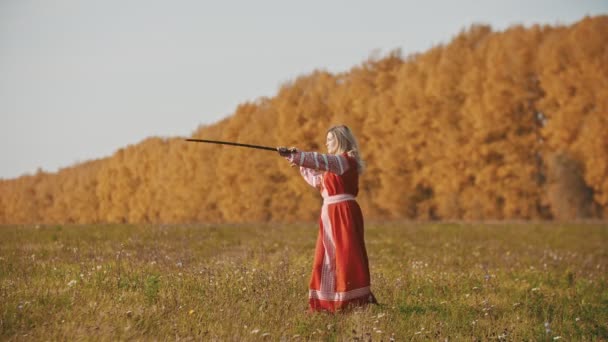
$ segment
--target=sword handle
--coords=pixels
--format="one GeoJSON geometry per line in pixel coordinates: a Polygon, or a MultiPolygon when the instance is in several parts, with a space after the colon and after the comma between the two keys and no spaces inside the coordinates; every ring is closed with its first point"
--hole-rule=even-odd
{"type": "Polygon", "coordinates": [[[282,156],[287,156],[294,153],[298,152],[297,148],[293,147],[289,148],[285,147],[277,147],[277,149],[278,153],[282,156]]]}

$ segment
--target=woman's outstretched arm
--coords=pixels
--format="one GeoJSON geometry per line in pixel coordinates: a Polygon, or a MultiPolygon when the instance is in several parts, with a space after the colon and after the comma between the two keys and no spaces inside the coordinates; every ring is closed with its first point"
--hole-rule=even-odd
{"type": "Polygon", "coordinates": [[[324,171],[328,171],[340,175],[344,174],[350,167],[347,159],[343,155],[323,154],[315,152],[304,152],[296,151],[298,152],[290,153],[285,156],[290,162],[305,168],[324,171]]]}

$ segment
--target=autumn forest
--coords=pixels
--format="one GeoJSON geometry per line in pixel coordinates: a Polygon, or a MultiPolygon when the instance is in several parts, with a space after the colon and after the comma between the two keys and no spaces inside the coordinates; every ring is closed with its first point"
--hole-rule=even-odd
{"type": "MultiPolygon", "coordinates": [[[[325,152],[324,140],[327,128],[340,122],[348,125],[357,136],[367,168],[361,176],[358,200],[367,220],[547,220],[602,219],[608,217],[608,16],[588,17],[570,26],[514,26],[498,33],[483,24],[466,28],[449,42],[419,54],[404,56],[398,51],[379,57],[372,57],[344,73],[334,74],[318,70],[282,85],[275,96],[241,104],[232,115],[216,123],[195,128],[191,137],[275,146],[289,146],[325,152]]],[[[0,223],[98,223],[115,222],[148,223],[291,222],[316,220],[321,201],[320,195],[300,178],[298,171],[274,152],[185,142],[183,137],[165,138],[153,137],[118,150],[111,156],[74,165],[52,173],[43,172],[0,181],[0,223]]]]}

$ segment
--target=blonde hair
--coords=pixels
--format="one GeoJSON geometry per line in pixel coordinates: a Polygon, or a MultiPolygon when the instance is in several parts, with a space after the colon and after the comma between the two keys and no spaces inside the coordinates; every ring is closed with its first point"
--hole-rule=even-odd
{"type": "Polygon", "coordinates": [[[337,125],[328,129],[327,133],[332,133],[337,141],[337,154],[345,153],[349,156],[355,159],[357,163],[357,170],[359,174],[363,173],[365,168],[365,164],[361,157],[357,141],[350,129],[345,125],[337,125]]]}

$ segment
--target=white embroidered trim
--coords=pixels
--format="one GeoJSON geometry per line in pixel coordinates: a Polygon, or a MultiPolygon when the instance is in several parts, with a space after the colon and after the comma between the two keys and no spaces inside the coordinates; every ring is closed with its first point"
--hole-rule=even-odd
{"type": "Polygon", "coordinates": [[[335,271],[336,255],[335,257],[336,249],[333,234],[333,228],[328,211],[328,205],[341,202],[356,199],[352,194],[343,194],[328,196],[326,191],[322,192],[324,200],[321,212],[321,217],[323,228],[323,239],[324,255],[321,276],[321,280],[320,291],[324,293],[334,293],[336,276],[335,271]]]}
{"type": "Polygon", "coordinates": [[[351,200],[355,200],[355,196],[354,196],[350,194],[338,194],[340,195],[327,196],[323,196],[323,204],[324,206],[337,203],[351,200]]]}
{"type": "Polygon", "coordinates": [[[322,268],[320,290],[325,293],[330,293],[335,291],[335,243],[333,237],[333,228],[329,217],[327,205],[322,205],[321,216],[323,228],[323,236],[322,240],[324,249],[324,255],[322,268]]]}
{"type": "Polygon", "coordinates": [[[356,289],[346,292],[327,292],[315,290],[309,290],[309,298],[330,301],[346,301],[352,299],[361,297],[370,294],[370,287],[368,286],[362,288],[356,289]]]}

